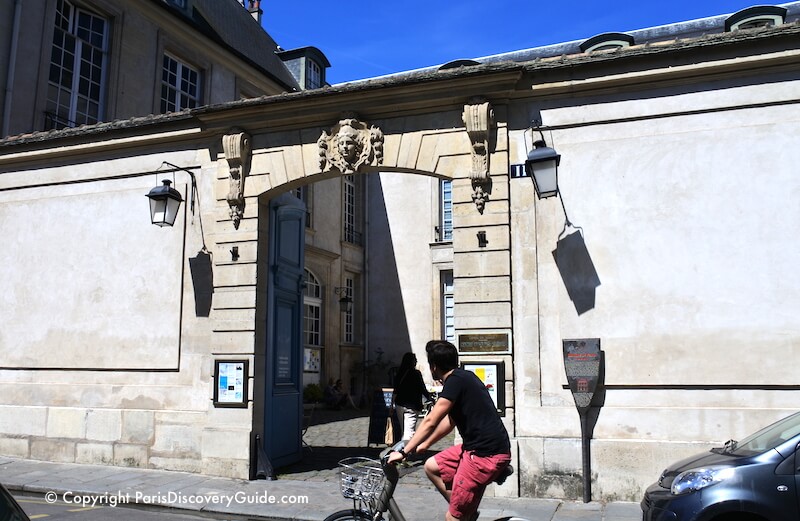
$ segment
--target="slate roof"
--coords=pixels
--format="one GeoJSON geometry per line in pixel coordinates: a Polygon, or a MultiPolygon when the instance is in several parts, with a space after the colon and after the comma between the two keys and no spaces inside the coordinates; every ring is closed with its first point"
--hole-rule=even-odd
{"type": "Polygon", "coordinates": [[[275,54],[279,47],[270,35],[262,28],[248,11],[237,0],[190,0],[188,13],[174,7],[165,0],[152,0],[162,5],[175,15],[180,17],[204,35],[228,48],[270,76],[290,91],[301,90],[299,85],[282,60],[275,54]]]}

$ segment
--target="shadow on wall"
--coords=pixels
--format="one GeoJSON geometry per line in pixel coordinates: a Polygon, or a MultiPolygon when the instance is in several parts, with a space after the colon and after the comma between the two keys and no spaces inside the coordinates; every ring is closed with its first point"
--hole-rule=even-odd
{"type": "MultiPolygon", "coordinates": [[[[411,345],[406,312],[403,301],[391,228],[389,222],[380,175],[376,174],[370,179],[369,238],[369,271],[368,288],[370,304],[367,319],[370,325],[369,338],[369,347],[372,351],[383,350],[383,359],[398,361],[402,354],[411,350],[411,345]]],[[[407,237],[401,240],[415,240],[407,237]]]]}
{"type": "Polygon", "coordinates": [[[585,243],[581,231],[576,231],[559,240],[556,248],[552,253],[569,296],[575,307],[576,312],[580,315],[594,308],[596,289],[601,283],[585,243]]]}
{"type": "Polygon", "coordinates": [[[213,287],[213,273],[210,253],[201,250],[196,257],[189,259],[190,269],[194,292],[195,300],[195,311],[197,317],[209,317],[212,303],[213,287]]]}

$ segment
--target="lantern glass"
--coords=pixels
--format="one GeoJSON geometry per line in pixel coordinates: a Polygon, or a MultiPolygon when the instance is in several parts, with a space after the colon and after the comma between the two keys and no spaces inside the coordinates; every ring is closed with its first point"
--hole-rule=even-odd
{"type": "Polygon", "coordinates": [[[532,175],[538,197],[543,198],[551,197],[556,195],[558,190],[557,177],[557,163],[554,159],[537,163],[532,166],[532,175]]]}

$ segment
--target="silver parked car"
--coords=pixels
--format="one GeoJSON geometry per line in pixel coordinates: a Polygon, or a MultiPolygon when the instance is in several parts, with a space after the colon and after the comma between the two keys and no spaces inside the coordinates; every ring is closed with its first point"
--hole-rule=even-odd
{"type": "Polygon", "coordinates": [[[648,488],[641,504],[644,521],[800,521],[800,413],[796,413],[773,424],[738,442],[730,440],[722,447],[680,461],[668,467],[661,475],[658,482],[648,488]]]}

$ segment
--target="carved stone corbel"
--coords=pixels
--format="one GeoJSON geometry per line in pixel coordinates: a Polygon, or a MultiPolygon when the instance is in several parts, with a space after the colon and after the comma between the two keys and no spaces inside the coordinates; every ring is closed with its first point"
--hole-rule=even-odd
{"type": "Polygon", "coordinates": [[[350,174],[359,172],[364,166],[377,166],[382,164],[383,156],[384,135],[380,129],[373,126],[369,127],[358,119],[357,115],[353,113],[344,113],[338,124],[331,128],[331,133],[323,131],[317,142],[319,147],[319,167],[322,172],[336,167],[343,174],[350,174]]]}
{"type": "Polygon", "coordinates": [[[229,168],[229,179],[230,187],[226,198],[230,208],[229,213],[237,230],[244,213],[245,203],[244,193],[245,179],[249,172],[251,152],[251,138],[245,131],[231,134],[224,135],[222,139],[223,148],[229,168]]]}
{"type": "Polygon", "coordinates": [[[470,174],[473,190],[472,198],[479,212],[483,212],[488,196],[488,192],[491,181],[489,173],[489,133],[493,125],[493,111],[489,102],[479,99],[472,99],[464,108],[462,116],[472,147],[472,169],[470,174]]]}

